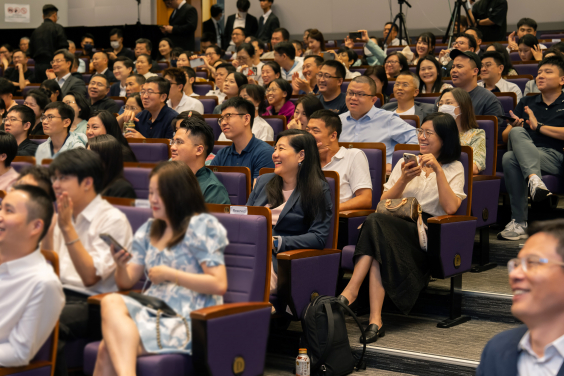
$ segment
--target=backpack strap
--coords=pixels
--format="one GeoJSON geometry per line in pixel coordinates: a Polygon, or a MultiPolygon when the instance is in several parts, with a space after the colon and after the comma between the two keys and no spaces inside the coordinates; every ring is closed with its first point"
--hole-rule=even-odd
{"type": "Polygon", "coordinates": [[[364,367],[365,370],[365,366],[361,363],[363,363],[363,358],[365,354],[366,348],[365,332],[359,320],[352,310],[340,300],[338,299],[333,300],[340,305],[342,307],[353,317],[357,324],[361,332],[362,336],[363,340],[364,338],[363,345],[363,350],[359,360],[356,367],[357,371],[364,367]]]}
{"type": "Polygon", "coordinates": [[[317,369],[322,366],[325,362],[328,356],[333,343],[334,335],[334,317],[330,303],[326,302],[324,305],[327,314],[328,326],[328,333],[327,342],[322,354],[312,369],[317,369]]]}

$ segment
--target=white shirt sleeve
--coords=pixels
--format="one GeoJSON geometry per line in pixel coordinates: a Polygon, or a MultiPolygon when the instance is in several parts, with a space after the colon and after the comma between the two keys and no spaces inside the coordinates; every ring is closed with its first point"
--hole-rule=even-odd
{"type": "Polygon", "coordinates": [[[394,186],[401,176],[401,166],[402,160],[400,159],[396,164],[394,167],[388,180],[384,185],[384,192],[388,191],[390,189],[394,186]]]}
{"type": "Polygon", "coordinates": [[[372,183],[370,173],[369,164],[365,153],[361,150],[354,155],[351,166],[352,166],[350,175],[349,182],[350,187],[353,194],[360,189],[368,188],[372,190],[372,183]]]}
{"type": "Polygon", "coordinates": [[[465,177],[463,164],[458,161],[454,161],[448,168],[448,172],[445,170],[445,175],[450,186],[455,195],[463,201],[467,196],[464,192],[465,177]]]}

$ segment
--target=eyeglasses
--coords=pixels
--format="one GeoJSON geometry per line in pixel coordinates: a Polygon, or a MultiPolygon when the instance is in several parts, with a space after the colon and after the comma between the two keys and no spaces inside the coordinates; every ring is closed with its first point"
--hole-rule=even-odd
{"type": "Polygon", "coordinates": [[[171,139],[170,141],[170,145],[172,146],[176,145],[175,144],[179,146],[184,144],[186,143],[182,140],[178,139],[171,139]]]}
{"type": "Polygon", "coordinates": [[[133,106],[129,106],[127,105],[123,108],[126,110],[131,111],[135,111],[139,109],[139,107],[133,106]]]}
{"type": "Polygon", "coordinates": [[[66,105],[76,104],[76,102],[72,101],[65,101],[62,103],[68,104],[66,105]]]}
{"type": "Polygon", "coordinates": [[[215,52],[211,53],[206,53],[205,56],[210,57],[214,56],[212,55],[216,55],[216,53],[215,52]]]}
{"type": "Polygon", "coordinates": [[[89,84],[89,86],[95,87],[96,86],[100,88],[106,87],[108,86],[100,82],[92,82],[92,80],[89,84]]]}
{"type": "Polygon", "coordinates": [[[519,266],[520,266],[524,272],[531,272],[535,271],[537,267],[541,264],[551,264],[559,266],[564,267],[564,262],[553,261],[541,257],[537,255],[529,255],[522,258],[516,258],[509,260],[507,266],[509,274],[519,266]]]}
{"type": "Polygon", "coordinates": [[[58,59],[60,60],[54,60],[49,63],[52,64],[50,65],[59,64],[66,62],[66,60],[58,59]]]}
{"type": "Polygon", "coordinates": [[[18,122],[18,121],[23,123],[23,121],[14,117],[9,117],[5,119],[5,122],[9,122],[10,123],[14,122],[18,122]]]}
{"type": "Polygon", "coordinates": [[[272,93],[276,92],[279,88],[272,87],[274,88],[270,88],[265,91],[266,94],[271,93],[272,93]]]}
{"type": "Polygon", "coordinates": [[[399,64],[399,61],[389,61],[385,62],[385,65],[392,65],[399,64]]]}
{"type": "Polygon", "coordinates": [[[423,136],[425,140],[426,139],[427,139],[435,134],[435,132],[428,130],[420,129],[416,129],[417,136],[419,137],[423,136]]]}
{"type": "Polygon", "coordinates": [[[40,118],[41,122],[49,121],[49,122],[53,120],[54,118],[58,118],[62,119],[62,117],[60,116],[46,115],[42,115],[40,118]]]}
{"type": "Polygon", "coordinates": [[[50,179],[53,184],[58,180],[58,181],[63,182],[67,181],[71,178],[70,177],[69,175],[60,175],[58,176],[51,176],[50,179]]]}
{"type": "Polygon", "coordinates": [[[347,97],[353,97],[353,99],[356,95],[360,100],[363,97],[372,97],[375,95],[366,94],[362,93],[358,93],[350,91],[347,91],[346,94],[347,97]]]}
{"type": "Polygon", "coordinates": [[[151,90],[147,90],[147,91],[144,90],[139,93],[140,95],[141,96],[157,94],[161,94],[161,92],[155,92],[151,90]]]}
{"type": "Polygon", "coordinates": [[[342,77],[332,76],[327,73],[322,73],[320,72],[316,74],[316,77],[319,79],[323,78],[327,80],[328,79],[333,78],[338,79],[342,77]]]}
{"type": "Polygon", "coordinates": [[[224,116],[223,116],[218,119],[218,123],[220,126],[223,120],[229,121],[230,118],[234,116],[243,116],[248,114],[234,113],[229,113],[224,116]]]}

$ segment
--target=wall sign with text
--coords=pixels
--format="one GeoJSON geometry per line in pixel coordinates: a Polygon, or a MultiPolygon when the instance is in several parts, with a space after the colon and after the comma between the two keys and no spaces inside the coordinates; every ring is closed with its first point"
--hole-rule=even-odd
{"type": "Polygon", "coordinates": [[[4,5],[5,11],[5,22],[28,23],[30,23],[30,8],[29,4],[8,4],[8,3],[4,5]]]}

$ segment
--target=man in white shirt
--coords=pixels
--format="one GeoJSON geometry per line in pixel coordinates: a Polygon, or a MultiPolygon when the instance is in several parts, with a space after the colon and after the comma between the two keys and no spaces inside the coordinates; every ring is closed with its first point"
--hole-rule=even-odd
{"type": "Polygon", "coordinates": [[[185,111],[196,111],[202,115],[204,112],[204,108],[202,103],[198,99],[188,96],[184,92],[184,88],[186,85],[187,80],[183,70],[176,68],[168,68],[163,72],[163,76],[170,84],[169,98],[167,101],[167,105],[178,113],[181,113],[185,111]]]}
{"type": "Polygon", "coordinates": [[[281,66],[281,71],[280,78],[288,81],[292,81],[292,75],[296,72],[300,73],[300,78],[303,79],[302,68],[303,62],[295,60],[295,49],[292,43],[288,42],[282,42],[277,44],[274,48],[274,60],[281,66]]]}
{"type": "Polygon", "coordinates": [[[482,81],[478,82],[478,86],[481,86],[493,92],[514,92],[517,97],[517,102],[519,102],[523,95],[520,88],[516,84],[509,82],[502,78],[502,73],[504,69],[504,59],[501,54],[495,51],[488,51],[483,54],[482,59],[481,75],[482,81]]]}
{"type": "Polygon", "coordinates": [[[368,161],[363,151],[358,149],[339,147],[339,137],[342,130],[342,124],[338,115],[332,111],[328,110],[318,110],[312,114],[308,123],[306,130],[316,139],[320,157],[322,170],[335,171],[339,173],[340,181],[340,211],[364,209],[370,209],[372,205],[372,185],[369,168],[368,161]]]}
{"type": "Polygon", "coordinates": [[[61,153],[51,164],[49,168],[54,191],[57,198],[57,222],[41,244],[43,249],[56,251],[59,257],[60,267],[60,275],[67,301],[60,318],[59,342],[59,351],[57,359],[57,369],[65,369],[63,350],[66,341],[87,337],[88,332],[88,296],[117,290],[114,277],[115,265],[109,246],[100,238],[100,234],[109,234],[126,249],[130,249],[132,242],[132,230],[126,215],[100,197],[105,172],[103,163],[98,154],[89,150],[77,149],[61,153]]]}
{"type": "Polygon", "coordinates": [[[394,95],[397,101],[391,102],[383,106],[382,109],[396,113],[399,115],[416,115],[420,118],[420,124],[426,116],[434,112],[434,105],[425,103],[416,102],[415,98],[419,93],[420,79],[415,73],[408,71],[404,71],[396,78],[396,82],[393,89],[394,95]]]}
{"type": "Polygon", "coordinates": [[[41,188],[28,185],[21,185],[8,193],[2,202],[0,210],[0,297],[0,367],[14,367],[25,366],[30,362],[52,333],[65,302],[62,286],[51,265],[47,263],[38,247],[39,243],[49,228],[54,211],[50,198],[41,188]]]}

